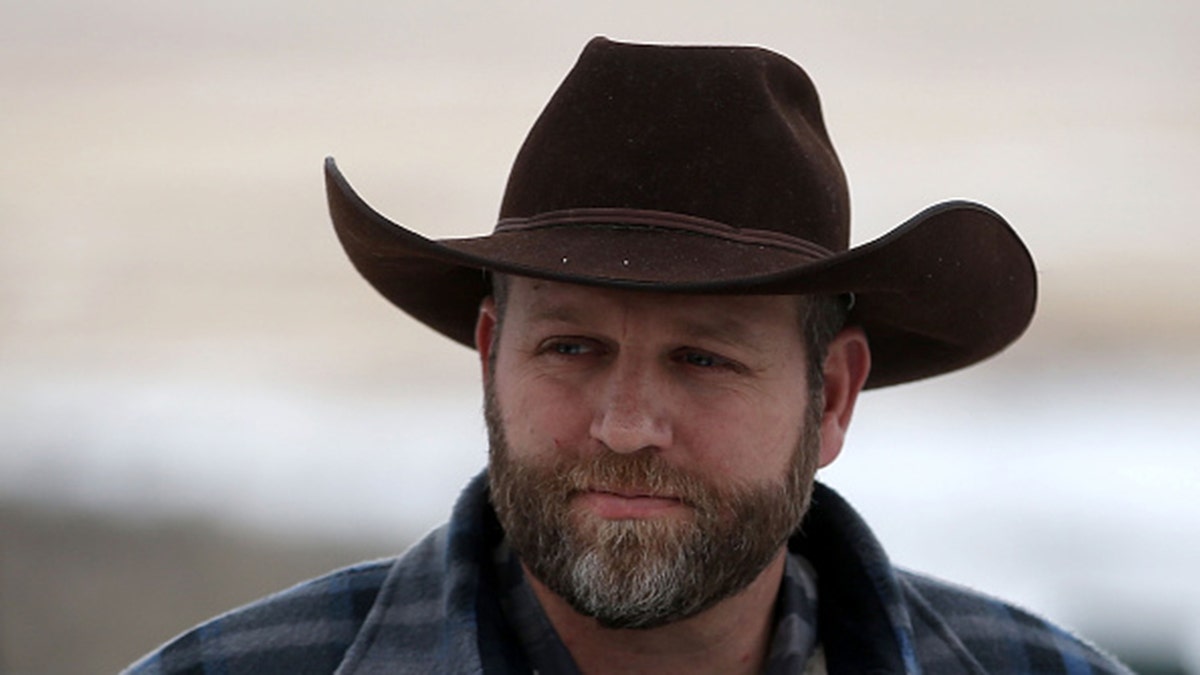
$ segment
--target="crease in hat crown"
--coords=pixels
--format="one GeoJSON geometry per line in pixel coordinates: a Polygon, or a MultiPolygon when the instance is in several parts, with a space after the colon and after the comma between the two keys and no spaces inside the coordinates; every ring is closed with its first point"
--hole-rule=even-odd
{"type": "MultiPolygon", "coordinates": [[[[770,231],[833,251],[846,249],[849,239],[849,196],[844,174],[825,129],[816,89],[802,69],[782,56],[761,48],[636,45],[593,38],[531,129],[513,164],[500,209],[500,223],[581,208],[663,212],[720,223],[736,231],[770,231]]],[[[614,225],[634,223],[608,219],[614,225]]]]}
{"type": "Polygon", "coordinates": [[[992,209],[967,201],[944,202],[922,211],[873,241],[849,248],[850,204],[846,178],[826,129],[816,89],[807,74],[788,58],[764,48],[642,45],[598,39],[591,40],[533,125],[514,161],[493,231],[485,235],[432,241],[382,216],[359,197],[330,158],[326,165],[327,196],[335,229],[354,266],[386,298],[416,319],[470,347],[479,303],[490,291],[483,272],[508,273],[574,283],[675,292],[726,293],[847,293],[856,298],[850,319],[867,333],[874,360],[867,388],[921,379],[967,366],[1002,350],[1026,329],[1035,311],[1037,282],[1031,255],[1007,222],[992,209]]]}

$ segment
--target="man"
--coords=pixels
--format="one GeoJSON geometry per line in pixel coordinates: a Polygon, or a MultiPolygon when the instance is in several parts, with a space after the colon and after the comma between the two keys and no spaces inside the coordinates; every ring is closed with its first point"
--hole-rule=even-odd
{"type": "Polygon", "coordinates": [[[228,614],[185,634],[131,668],[138,673],[678,672],[683,673],[1111,673],[1126,669],[1065,631],[999,601],[892,567],[863,521],[813,475],[839,455],[859,390],[921,379],[969,365],[998,352],[1019,336],[1032,317],[1036,293],[1033,260],[1001,217],[976,203],[954,202],[932,207],[876,241],[850,250],[847,184],[822,122],[816,91],[800,67],[763,49],[628,45],[596,38],[586,49],[533,128],[516,159],[493,235],[433,242],[381,217],[355,194],[330,160],[325,168],[332,219],[352,262],[383,295],[412,316],[480,353],[490,445],[489,470],[466,487],[449,522],[397,559],[342,570],[228,614]]]}

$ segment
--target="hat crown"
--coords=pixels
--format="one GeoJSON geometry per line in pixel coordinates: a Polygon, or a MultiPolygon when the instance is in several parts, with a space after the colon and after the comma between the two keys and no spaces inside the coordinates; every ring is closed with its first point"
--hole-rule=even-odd
{"type": "Polygon", "coordinates": [[[480,302],[491,292],[484,271],[606,287],[674,293],[855,294],[849,320],[867,333],[873,357],[867,388],[911,381],[960,368],[997,353],[1028,327],[1036,302],[1037,278],[1030,252],[1000,215],[979,204],[959,201],[934,205],[872,241],[848,249],[848,193],[845,178],[828,137],[813,84],[799,67],[778,54],[756,47],[671,47],[628,45],[593,39],[539,118],[515,161],[494,233],[486,236],[431,240],[382,216],[357,195],[330,158],[325,169],[331,217],[353,265],[389,300],[424,323],[463,344],[473,346],[480,302]]]}
{"type": "Polygon", "coordinates": [[[713,47],[634,45],[593,38],[534,125],[514,162],[500,210],[501,221],[536,218],[544,222],[552,213],[591,210],[617,222],[622,210],[658,212],[714,221],[739,231],[767,231],[812,243],[832,252],[847,250],[849,238],[849,200],[846,179],[826,131],[815,86],[800,67],[779,54],[757,47],[713,47]]]}

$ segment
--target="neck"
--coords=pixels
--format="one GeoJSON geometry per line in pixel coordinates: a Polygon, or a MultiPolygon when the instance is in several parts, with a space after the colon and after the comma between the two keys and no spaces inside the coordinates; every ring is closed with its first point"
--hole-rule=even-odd
{"type": "Polygon", "coordinates": [[[756,673],[761,671],[770,645],[773,612],[784,570],[785,551],[781,550],[764,571],[743,590],[695,616],[656,628],[635,630],[605,628],[591,618],[578,613],[526,570],[525,575],[550,621],[582,672],[587,674],[684,672],[693,673],[756,673]]]}

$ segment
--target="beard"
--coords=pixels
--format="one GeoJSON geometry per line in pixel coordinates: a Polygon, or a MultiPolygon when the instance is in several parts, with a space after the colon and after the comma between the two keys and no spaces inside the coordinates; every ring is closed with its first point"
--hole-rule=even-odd
{"type": "Polygon", "coordinates": [[[818,461],[820,409],[819,400],[809,400],[804,428],[785,475],[763,484],[715,483],[671,465],[650,451],[624,454],[605,451],[585,457],[561,455],[543,464],[517,460],[508,444],[499,407],[489,380],[485,398],[485,415],[489,437],[489,483],[491,500],[510,545],[531,574],[578,612],[609,628],[648,629],[691,617],[746,588],[778,554],[807,511],[818,461]],[[571,506],[574,498],[590,490],[623,491],[672,495],[688,508],[688,517],[607,520],[571,506]]]}

